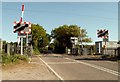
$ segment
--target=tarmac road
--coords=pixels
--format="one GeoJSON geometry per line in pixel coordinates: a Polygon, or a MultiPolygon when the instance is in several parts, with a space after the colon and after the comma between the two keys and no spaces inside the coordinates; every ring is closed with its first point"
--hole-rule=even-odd
{"type": "Polygon", "coordinates": [[[118,66],[117,62],[105,61],[89,60],[75,60],[76,58],[75,59],[73,58],[61,56],[56,56],[53,54],[49,55],[45,55],[47,56],[38,57],[55,73],[61,80],[118,80],[118,66]]]}

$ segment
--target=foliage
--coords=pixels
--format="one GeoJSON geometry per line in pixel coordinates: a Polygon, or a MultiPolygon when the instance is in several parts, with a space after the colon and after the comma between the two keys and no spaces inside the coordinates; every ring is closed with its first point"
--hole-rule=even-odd
{"type": "Polygon", "coordinates": [[[48,50],[52,50],[53,52],[55,45],[54,47],[54,43],[51,43],[48,48],[48,50]]]}
{"type": "Polygon", "coordinates": [[[46,30],[43,30],[45,29],[41,26],[37,24],[32,24],[32,40],[33,48],[43,48],[47,46],[49,42],[48,33],[47,35],[46,30]]]}
{"type": "Polygon", "coordinates": [[[2,64],[9,64],[18,63],[19,61],[23,61],[28,62],[29,60],[27,56],[16,54],[17,55],[12,55],[2,54],[2,64]]]}
{"type": "Polygon", "coordinates": [[[83,39],[78,41],[85,42],[91,42],[91,40],[92,39],[88,38],[86,30],[81,28],[82,27],[80,27],[76,25],[68,25],[70,26],[66,25],[62,25],[64,26],[59,26],[59,27],[54,29],[53,31],[52,29],[51,36],[55,39],[54,43],[56,51],[58,50],[58,52],[63,52],[64,54],[65,50],[66,47],[71,48],[72,46],[72,44],[70,40],[71,37],[80,37],[78,36],[83,37],[81,38],[83,39]]]}
{"type": "Polygon", "coordinates": [[[110,58],[112,56],[105,54],[100,56],[102,57],[100,58],[110,58]]]}
{"type": "Polygon", "coordinates": [[[34,47],[33,52],[34,55],[39,55],[40,53],[41,52],[37,49],[39,48],[34,47]]]}

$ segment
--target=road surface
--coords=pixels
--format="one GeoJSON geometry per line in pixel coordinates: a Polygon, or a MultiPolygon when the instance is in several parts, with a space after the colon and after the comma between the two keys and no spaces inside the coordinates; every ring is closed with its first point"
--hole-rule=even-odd
{"type": "Polygon", "coordinates": [[[39,59],[43,61],[48,67],[52,71],[54,72],[59,79],[64,80],[118,80],[118,64],[117,62],[98,60],[90,60],[82,59],[79,57],[74,57],[64,56],[52,54],[47,54],[44,56],[40,56],[39,59]]]}

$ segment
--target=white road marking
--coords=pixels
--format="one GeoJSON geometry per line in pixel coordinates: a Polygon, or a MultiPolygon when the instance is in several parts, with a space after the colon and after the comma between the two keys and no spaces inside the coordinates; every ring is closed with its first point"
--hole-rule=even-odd
{"type": "Polygon", "coordinates": [[[97,69],[110,73],[117,76],[120,76],[120,73],[116,71],[103,67],[97,65],[86,63],[81,61],[75,60],[68,58],[64,58],[70,60],[71,60],[75,62],[83,64],[97,69]]]}
{"type": "Polygon", "coordinates": [[[38,57],[50,70],[61,80],[63,81],[61,82],[64,82],[64,79],[53,70],[42,58],[38,57]]]}

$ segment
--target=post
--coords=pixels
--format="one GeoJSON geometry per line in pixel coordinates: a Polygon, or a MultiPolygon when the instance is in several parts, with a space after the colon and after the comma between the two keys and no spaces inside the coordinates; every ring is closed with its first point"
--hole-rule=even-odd
{"type": "Polygon", "coordinates": [[[80,32],[78,33],[80,33],[79,37],[81,45],[81,55],[83,55],[83,45],[82,44],[83,36],[81,35],[82,33],[80,28],[80,32]]]}
{"type": "Polygon", "coordinates": [[[99,43],[99,55],[101,53],[101,49],[100,42],[99,43]]]}
{"type": "Polygon", "coordinates": [[[104,55],[107,55],[107,51],[106,44],[107,41],[103,41],[104,43],[103,47],[104,51],[104,55]]]}
{"type": "Polygon", "coordinates": [[[26,35],[26,47],[27,55],[29,55],[28,52],[29,54],[28,47],[29,49],[28,44],[28,32],[26,35]]]}
{"type": "Polygon", "coordinates": [[[23,55],[23,37],[21,37],[21,55],[23,55]]]}
{"type": "Polygon", "coordinates": [[[1,39],[0,43],[1,41],[0,46],[1,44],[0,49],[2,53],[2,51],[3,43],[1,39]]]}
{"type": "Polygon", "coordinates": [[[83,55],[83,50],[82,39],[82,35],[81,38],[81,46],[82,52],[81,50],[81,55],[83,55]]]}
{"type": "Polygon", "coordinates": [[[26,47],[28,47],[28,34],[27,32],[26,39],[26,47]]]}
{"type": "Polygon", "coordinates": [[[105,54],[107,54],[106,45],[106,40],[105,43],[105,54]]]}
{"type": "Polygon", "coordinates": [[[7,43],[7,54],[10,55],[10,44],[7,43]]]}

